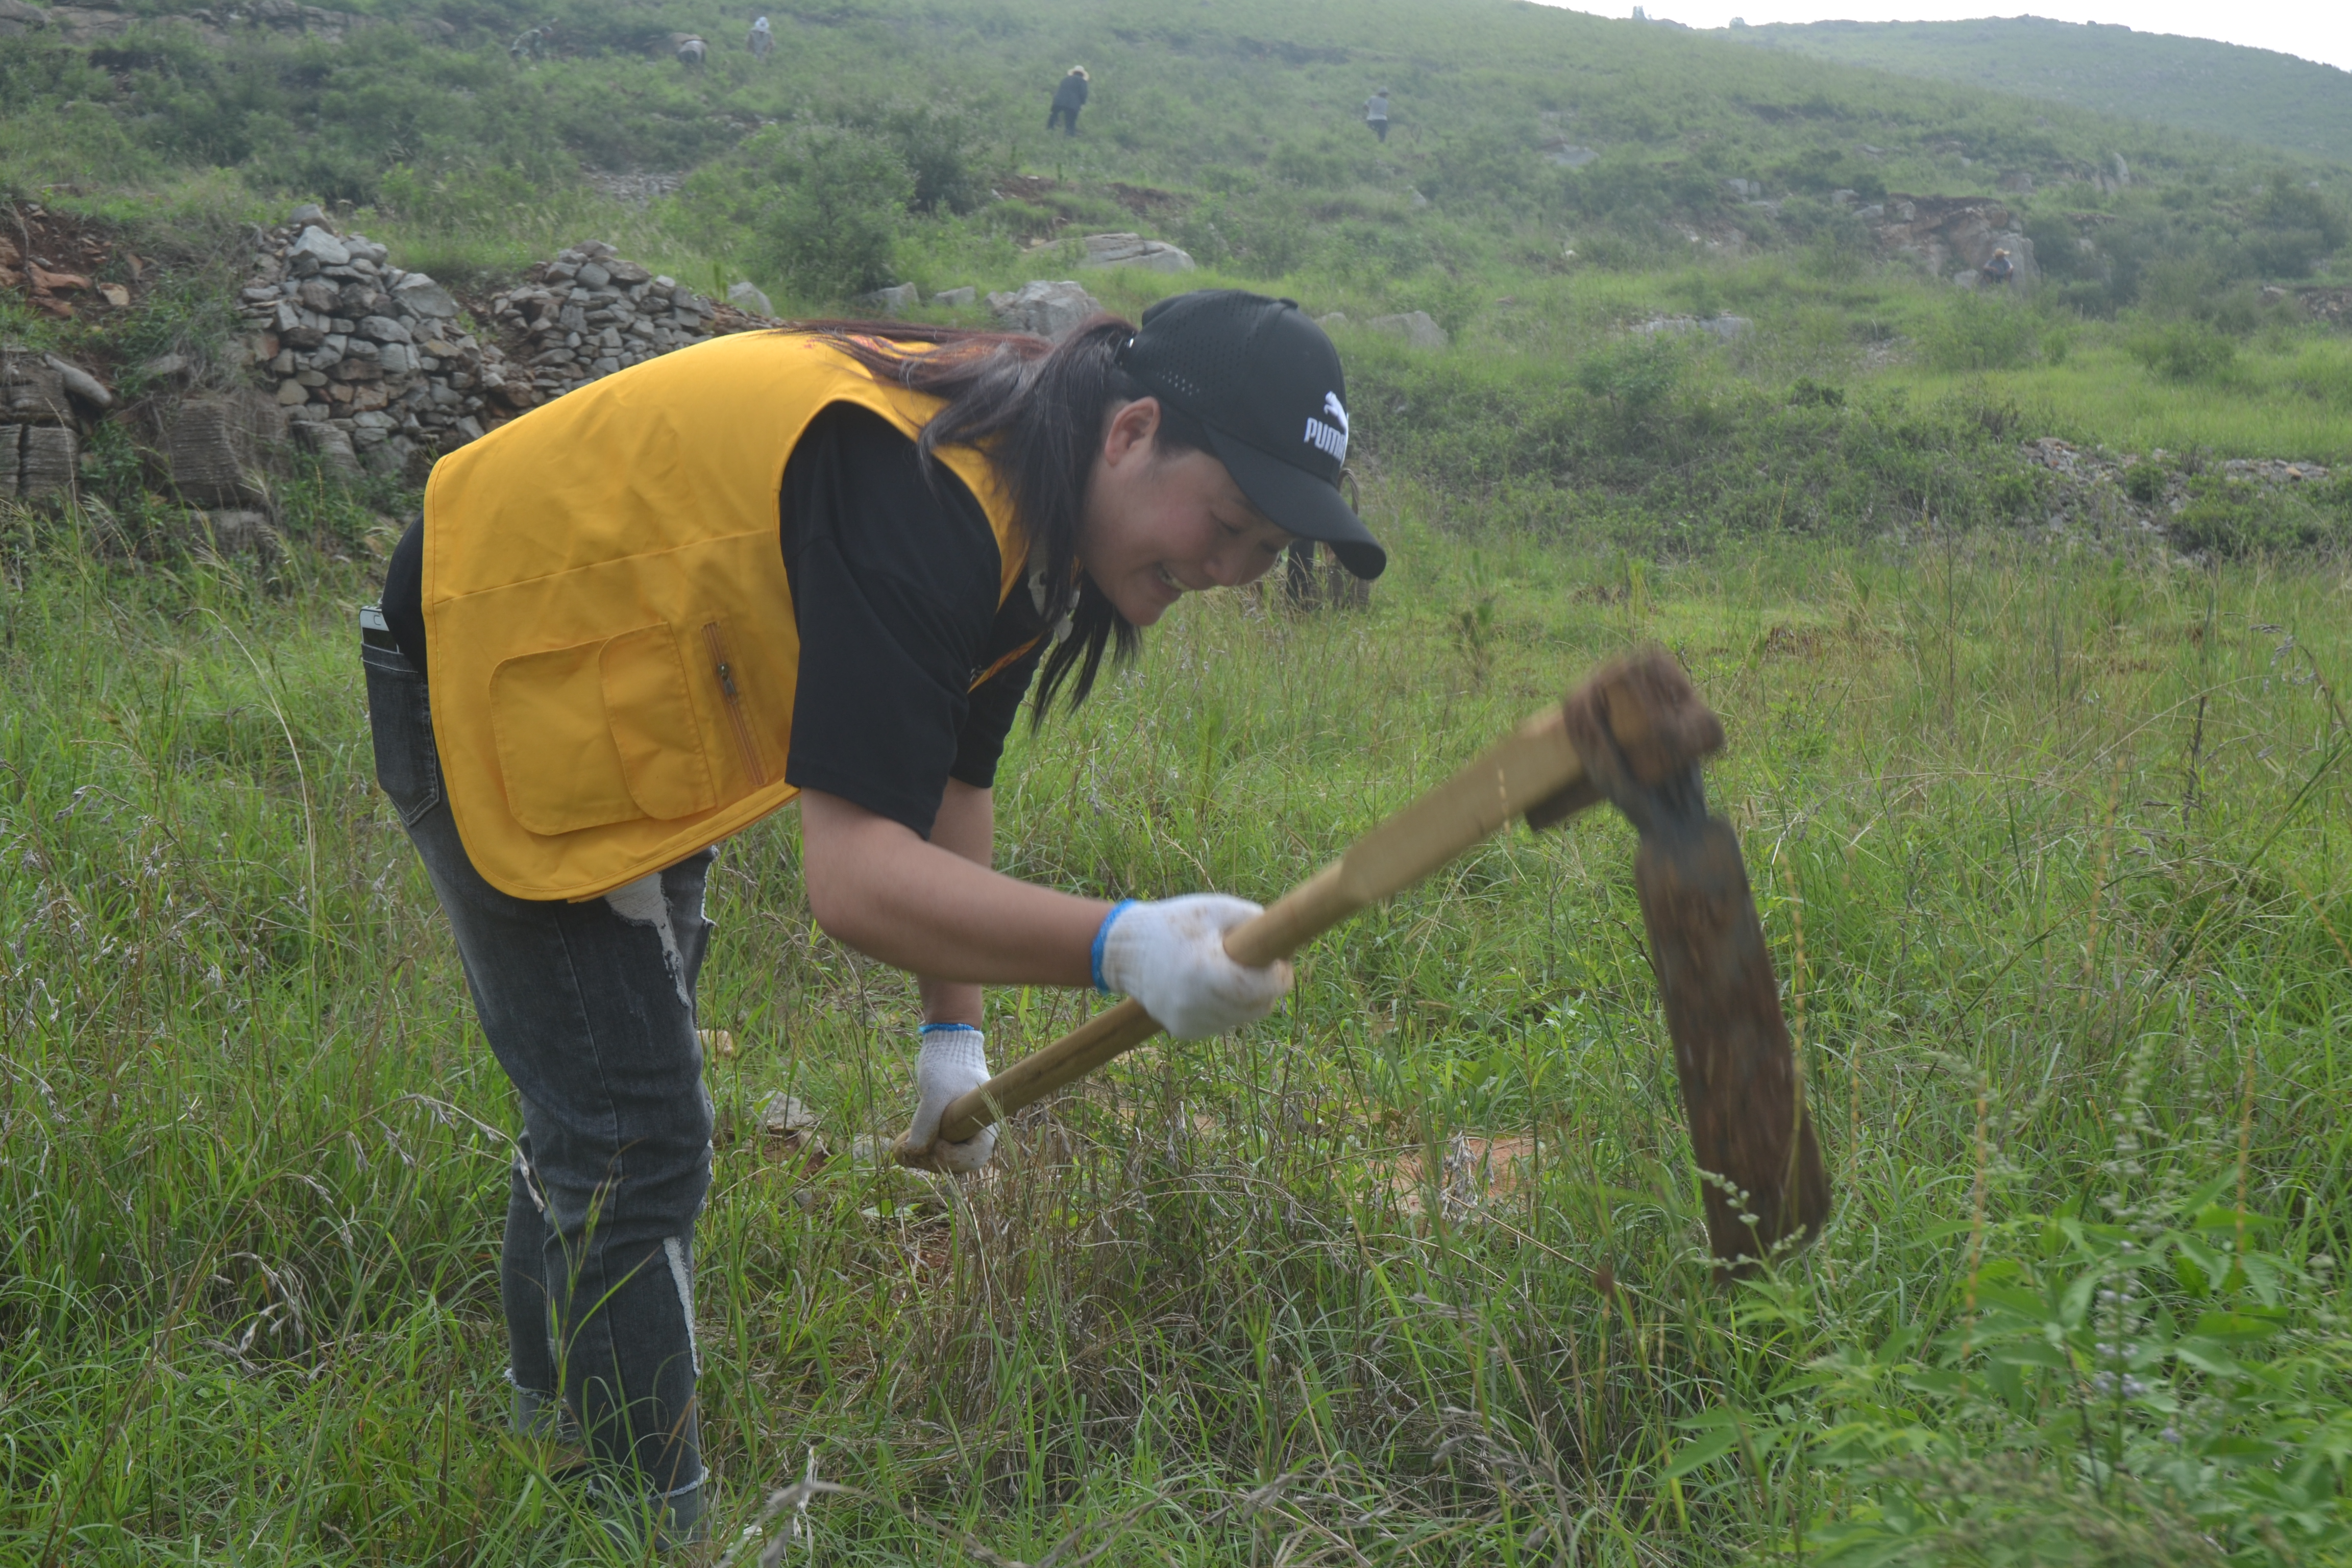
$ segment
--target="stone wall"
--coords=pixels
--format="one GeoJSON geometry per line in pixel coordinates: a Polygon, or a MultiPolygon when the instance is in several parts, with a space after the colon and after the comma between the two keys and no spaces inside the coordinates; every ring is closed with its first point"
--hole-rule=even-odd
{"type": "Polygon", "coordinates": [[[458,300],[428,276],[390,266],[384,248],[359,235],[337,236],[316,207],[304,207],[289,223],[261,233],[240,304],[248,325],[242,355],[259,374],[304,445],[339,470],[356,466],[419,480],[411,463],[476,437],[531,402],[527,387],[509,387],[502,357],[461,327],[458,300]]]}
{"type": "Polygon", "coordinates": [[[392,267],[383,247],[357,234],[338,235],[316,206],[304,206],[283,226],[261,233],[241,304],[249,324],[242,353],[289,418],[294,438],[337,471],[394,473],[416,485],[436,457],[472,441],[516,415],[614,372],[712,336],[773,325],[772,320],[719,304],[616,253],[606,242],[586,240],[532,268],[520,285],[472,303],[472,310],[428,276],[392,267]]]}
{"type": "Polygon", "coordinates": [[[617,254],[608,243],[587,240],[530,269],[522,284],[491,298],[486,308],[510,363],[509,382],[523,381],[533,402],[560,395],[593,380],[714,335],[772,324],[769,319],[720,304],[617,254]]]}
{"type": "Polygon", "coordinates": [[[0,499],[36,503],[68,502],[76,499],[82,423],[103,416],[112,397],[89,373],[55,357],[11,345],[0,347],[0,499]]]}

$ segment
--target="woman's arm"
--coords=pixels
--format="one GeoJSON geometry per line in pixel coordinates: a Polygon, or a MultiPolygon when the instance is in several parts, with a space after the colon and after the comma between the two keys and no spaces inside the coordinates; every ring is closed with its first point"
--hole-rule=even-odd
{"type": "MultiPolygon", "coordinates": [[[[975,787],[952,777],[946,784],[929,842],[982,868],[992,868],[993,830],[992,790],[975,787]]],[[[917,975],[924,1024],[960,1023],[978,1029],[982,1024],[982,987],[976,984],[917,975]]]]}
{"type": "MultiPolygon", "coordinates": [[[[937,986],[1006,984],[1086,987],[1092,984],[1092,945],[1110,904],[1053,891],[988,869],[992,831],[992,795],[950,781],[929,843],[904,826],[835,795],[811,790],[801,795],[805,884],[816,921],[828,934],[869,956],[922,976],[928,1005],[937,986]]],[[[977,1017],[934,1020],[979,1023],[977,1017]]]]}

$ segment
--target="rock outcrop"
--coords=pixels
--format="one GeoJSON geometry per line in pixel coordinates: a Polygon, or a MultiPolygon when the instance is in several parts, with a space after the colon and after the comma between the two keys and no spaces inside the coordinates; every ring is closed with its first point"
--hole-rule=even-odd
{"type": "Polygon", "coordinates": [[[1401,337],[1412,347],[1419,349],[1444,349],[1450,343],[1449,335],[1425,311],[1416,310],[1405,313],[1386,315],[1370,318],[1366,324],[1372,330],[1401,337]]]}
{"type": "Polygon", "coordinates": [[[1678,335],[1695,332],[1706,334],[1726,342],[1735,341],[1746,335],[1753,326],[1751,319],[1732,315],[1704,317],[1677,315],[1657,317],[1634,324],[1629,331],[1639,335],[1678,335]]]}
{"type": "Polygon", "coordinates": [[[1058,340],[1103,307],[1075,280],[1031,280],[1016,291],[993,292],[987,296],[987,306],[1003,328],[1058,340]]]}
{"type": "Polygon", "coordinates": [[[1172,274],[1193,271],[1197,266],[1190,254],[1172,245],[1132,233],[1114,233],[1087,236],[1085,239],[1086,256],[1079,265],[1086,268],[1127,268],[1172,274]]]}
{"type": "Polygon", "coordinates": [[[1883,257],[1907,259],[1930,275],[1971,287],[1979,280],[1979,269],[1998,248],[2008,248],[2016,270],[2008,287],[2023,290],[2040,280],[2032,242],[2013,226],[2011,212],[2001,204],[1969,198],[1889,195],[1885,202],[1860,209],[1856,215],[1870,226],[1883,257]]]}

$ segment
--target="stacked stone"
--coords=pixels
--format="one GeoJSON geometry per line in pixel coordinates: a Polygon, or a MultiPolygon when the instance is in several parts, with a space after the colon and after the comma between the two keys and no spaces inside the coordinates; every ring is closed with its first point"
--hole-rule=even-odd
{"type": "Polygon", "coordinates": [[[458,303],[430,277],[389,266],[384,247],[357,234],[339,237],[322,226],[317,208],[304,208],[287,225],[264,235],[241,307],[253,328],[246,342],[250,360],[271,384],[298,438],[332,468],[411,475],[416,462],[476,438],[533,402],[528,386],[509,384],[503,356],[458,327],[458,303]]]}
{"type": "Polygon", "coordinates": [[[610,244],[589,240],[566,249],[551,261],[533,266],[523,284],[493,298],[488,310],[514,360],[529,366],[530,385],[539,400],[558,396],[593,380],[723,331],[760,323],[738,311],[725,310],[667,276],[656,276],[640,264],[619,258],[610,244]]]}
{"type": "Polygon", "coordinates": [[[0,346],[0,498],[35,502],[70,501],[75,496],[81,420],[99,418],[112,403],[112,395],[88,373],[66,362],[14,345],[0,346]]]}

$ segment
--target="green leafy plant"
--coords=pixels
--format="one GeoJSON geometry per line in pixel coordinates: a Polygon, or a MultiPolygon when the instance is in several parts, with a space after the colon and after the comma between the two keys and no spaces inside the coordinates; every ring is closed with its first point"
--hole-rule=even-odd
{"type": "Polygon", "coordinates": [[[2095,1219],[2081,1200],[2000,1221],[1984,1212],[1995,1155],[1979,1138],[1977,1213],[1944,1227],[1966,1250],[1961,1298],[1941,1322],[1903,1325],[1875,1342],[1831,1349],[1780,1383],[1767,1411],[1718,1407],[1683,1423],[1691,1436],[1667,1470],[1679,1478],[1731,1469],[1786,1486],[1819,1472],[1821,1500],[1802,1533],[1809,1553],[1822,1563],[2145,1563],[2276,1565],[2343,1561],[2352,1552],[2352,1347],[2330,1254],[2294,1255],[2276,1245],[2288,1227],[2247,1207],[2248,1173],[2230,1132],[2207,1117],[2169,1141],[2145,1099],[2158,1057],[2153,1039],[2135,1054],[2095,1219]]]}
{"type": "Polygon", "coordinates": [[[2127,351],[2151,372],[2167,380],[2183,383],[2214,384],[2228,381],[2237,365],[2239,350],[2233,337],[2196,321],[2178,321],[2137,333],[2127,342],[2127,351]]]}
{"type": "Polygon", "coordinates": [[[1958,293],[1921,338],[1927,361],[1941,370],[1961,372],[2011,369],[2031,362],[2038,351],[2041,334],[2038,318],[2005,298],[1958,293]]]}
{"type": "Polygon", "coordinates": [[[890,283],[892,255],[916,182],[897,150],[879,139],[846,129],[824,129],[796,134],[785,133],[770,166],[781,186],[758,225],[761,246],[775,274],[798,292],[820,300],[839,300],[890,283]]]}

